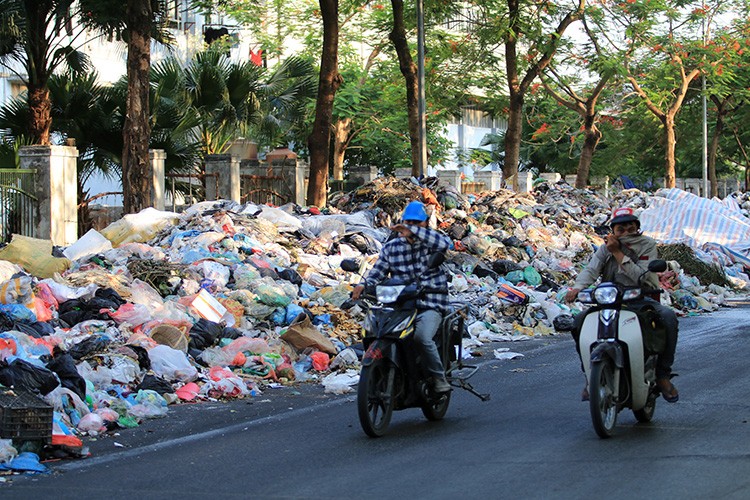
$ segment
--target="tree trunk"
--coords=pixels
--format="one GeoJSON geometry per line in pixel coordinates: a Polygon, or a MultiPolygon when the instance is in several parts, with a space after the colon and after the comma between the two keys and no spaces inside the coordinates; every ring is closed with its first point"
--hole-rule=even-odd
{"type": "Polygon", "coordinates": [[[48,88],[45,83],[33,84],[29,83],[28,93],[29,113],[29,133],[33,144],[38,145],[50,145],[50,130],[52,121],[51,116],[51,102],[48,88]]]}
{"type": "Polygon", "coordinates": [[[123,131],[122,177],[123,185],[123,208],[125,214],[138,212],[149,206],[153,206],[152,191],[153,171],[149,156],[150,125],[149,112],[150,31],[152,18],[151,0],[128,0],[127,7],[128,44],[127,65],[128,86],[126,116],[123,131]]]}
{"type": "Polygon", "coordinates": [[[510,182],[509,187],[516,191],[518,188],[518,172],[520,153],[520,146],[522,137],[523,109],[524,98],[523,93],[515,92],[511,89],[508,122],[508,124],[504,139],[505,155],[503,166],[503,177],[506,183],[510,182]]]}
{"type": "Polygon", "coordinates": [[[720,108],[717,113],[715,128],[710,147],[708,151],[707,165],[708,171],[708,177],[710,182],[711,197],[718,197],[718,185],[716,169],[716,161],[720,137],[724,128],[724,124],[723,115],[720,108]]]}
{"type": "Polygon", "coordinates": [[[343,167],[346,150],[349,142],[349,138],[352,127],[352,119],[347,117],[336,121],[333,127],[333,180],[344,180],[344,171],[343,167]]]}
{"type": "Polygon", "coordinates": [[[324,207],[326,203],[329,153],[333,105],[335,94],[342,80],[338,70],[338,0],[319,0],[323,22],[323,42],[315,118],[312,131],[308,138],[308,146],[310,153],[310,174],[307,195],[307,204],[319,207],[324,207]]]}
{"type": "Polygon", "coordinates": [[[404,7],[403,0],[391,0],[394,19],[394,25],[389,37],[394,46],[398,56],[400,70],[405,79],[409,134],[411,147],[412,169],[412,175],[416,177],[420,175],[419,169],[420,159],[419,115],[418,98],[418,69],[412,58],[409,48],[404,23],[404,7]]]}
{"type": "Polygon", "coordinates": [[[595,150],[602,136],[601,132],[596,126],[594,122],[595,116],[586,116],[584,122],[584,135],[585,137],[577,172],[575,187],[578,189],[584,189],[587,187],[590,168],[595,150]]]}
{"type": "Polygon", "coordinates": [[[666,115],[663,121],[665,136],[665,176],[664,180],[665,184],[665,188],[674,188],[676,176],[675,173],[675,152],[676,142],[674,117],[670,115],[666,115]]]}

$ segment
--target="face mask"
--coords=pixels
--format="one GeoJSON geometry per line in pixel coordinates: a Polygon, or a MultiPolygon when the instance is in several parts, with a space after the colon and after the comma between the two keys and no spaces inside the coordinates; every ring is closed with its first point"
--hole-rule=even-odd
{"type": "Polygon", "coordinates": [[[641,236],[642,235],[627,235],[619,238],[619,241],[624,244],[629,245],[635,243],[640,240],[641,236]]]}

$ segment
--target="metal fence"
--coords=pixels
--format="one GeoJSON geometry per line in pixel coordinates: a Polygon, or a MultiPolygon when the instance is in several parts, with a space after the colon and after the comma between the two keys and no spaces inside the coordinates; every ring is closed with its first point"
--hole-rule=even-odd
{"type": "Polygon", "coordinates": [[[35,194],[36,169],[0,169],[0,241],[6,242],[10,240],[13,234],[19,234],[33,237],[36,224],[36,212],[37,198],[35,194]]]}

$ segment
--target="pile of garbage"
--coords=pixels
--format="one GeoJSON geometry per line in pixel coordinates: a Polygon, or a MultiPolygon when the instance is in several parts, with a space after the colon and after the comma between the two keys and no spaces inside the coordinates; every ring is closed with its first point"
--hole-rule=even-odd
{"type": "MultiPolygon", "coordinates": [[[[326,392],[345,393],[358,383],[363,310],[349,299],[351,290],[373,264],[382,245],[392,236],[388,228],[410,200],[419,199],[428,205],[432,225],[446,232],[454,242],[445,263],[454,297],[470,305],[464,349],[467,355],[486,342],[521,340],[554,333],[553,321],[560,313],[575,313],[580,304],[566,304],[563,295],[603,238],[613,206],[630,206],[643,214],[644,228],[648,234],[648,209],[655,197],[631,189],[610,199],[563,184],[538,184],[533,195],[503,190],[466,196],[432,178],[421,184],[384,177],[351,192],[338,194],[323,211],[292,204],[276,207],[222,201],[197,203],[180,214],[149,209],[128,215],[99,232],[92,230],[66,249],[53,249],[51,243],[16,235],[0,252],[0,395],[24,390],[41,395],[54,410],[53,443],[80,450],[80,434],[96,435],[116,428],[137,426],[142,419],[165,416],[171,403],[255,396],[273,387],[308,381],[322,383],[326,392]],[[359,273],[344,272],[339,264],[348,257],[360,261],[359,273]]],[[[686,315],[713,310],[750,281],[736,262],[729,265],[728,283],[702,283],[675,262],[663,278],[664,300],[686,315]]],[[[0,439],[0,463],[12,459],[11,446],[0,439]]]]}

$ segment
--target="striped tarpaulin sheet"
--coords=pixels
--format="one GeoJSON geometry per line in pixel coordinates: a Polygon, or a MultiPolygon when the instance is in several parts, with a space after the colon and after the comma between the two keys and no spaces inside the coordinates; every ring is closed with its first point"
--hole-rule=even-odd
{"type": "Polygon", "coordinates": [[[702,198],[680,189],[660,189],[651,197],[648,208],[641,213],[640,218],[643,231],[661,243],[683,243],[710,255],[714,262],[724,265],[739,263],[750,267],[750,220],[742,214],[736,201],[732,199],[719,200],[702,198]]]}

